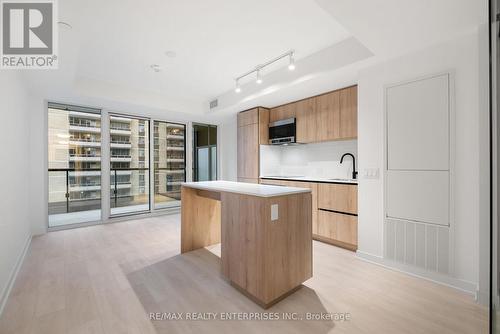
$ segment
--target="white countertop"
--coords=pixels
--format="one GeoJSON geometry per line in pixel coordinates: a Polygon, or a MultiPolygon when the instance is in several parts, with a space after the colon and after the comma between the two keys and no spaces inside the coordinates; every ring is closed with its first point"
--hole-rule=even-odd
{"type": "Polygon", "coordinates": [[[300,193],[307,193],[311,190],[306,188],[289,187],[257,184],[226,181],[203,181],[201,182],[188,182],[182,183],[182,186],[198,189],[212,191],[217,191],[234,193],[254,196],[263,197],[270,197],[281,196],[300,193]]]}
{"type": "Polygon", "coordinates": [[[313,182],[334,183],[340,183],[357,184],[359,180],[355,179],[339,179],[341,178],[330,179],[317,177],[303,176],[289,176],[291,177],[285,176],[260,176],[261,179],[277,179],[287,181],[302,181],[313,182]]]}

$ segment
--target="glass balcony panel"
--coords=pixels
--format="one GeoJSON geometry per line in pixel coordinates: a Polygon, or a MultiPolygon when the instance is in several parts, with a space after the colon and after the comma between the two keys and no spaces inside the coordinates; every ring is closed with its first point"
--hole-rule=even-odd
{"type": "Polygon", "coordinates": [[[49,227],[54,227],[79,223],[97,221],[101,220],[101,174],[100,170],[101,154],[100,134],[101,120],[101,114],[94,112],[84,112],[71,110],[71,106],[49,105],[48,112],[48,186],[49,190],[48,203],[49,227]]]}
{"type": "Polygon", "coordinates": [[[110,173],[111,191],[110,195],[111,203],[111,215],[119,215],[144,212],[150,210],[149,154],[149,120],[145,119],[140,119],[119,115],[111,115],[110,120],[110,173]]]}
{"type": "Polygon", "coordinates": [[[154,195],[155,209],[167,208],[180,206],[180,193],[181,183],[185,181],[185,160],[186,156],[185,145],[185,125],[181,124],[154,121],[154,146],[153,150],[154,158],[154,195]]]}

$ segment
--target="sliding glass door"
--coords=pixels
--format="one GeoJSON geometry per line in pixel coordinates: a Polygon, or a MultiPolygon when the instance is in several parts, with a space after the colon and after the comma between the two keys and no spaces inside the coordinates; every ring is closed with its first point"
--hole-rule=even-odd
{"type": "Polygon", "coordinates": [[[202,181],[217,180],[217,126],[204,124],[193,124],[193,181],[202,181]]]}
{"type": "Polygon", "coordinates": [[[115,114],[110,114],[109,120],[110,132],[110,176],[111,194],[110,209],[111,216],[144,212],[150,211],[149,154],[149,119],[126,116],[115,114]]]}
{"type": "Polygon", "coordinates": [[[185,170],[186,166],[185,125],[160,121],[154,121],[154,197],[155,209],[167,208],[180,206],[180,191],[181,183],[186,181],[186,176],[185,170]]]}
{"type": "Polygon", "coordinates": [[[50,103],[48,107],[48,217],[49,227],[57,227],[72,224],[96,221],[101,220],[101,112],[97,109],[86,108],[50,103]]]}
{"type": "MultiPolygon", "coordinates": [[[[48,201],[49,227],[53,228],[76,223],[99,222],[110,217],[149,212],[153,209],[180,207],[180,193],[181,183],[186,181],[186,125],[182,124],[106,112],[96,109],[49,103],[48,110],[48,201]],[[106,172],[109,165],[109,183],[103,188],[101,181],[101,172],[106,172]],[[101,212],[102,202],[108,209],[103,217],[101,212]],[[153,171],[150,170],[150,153],[154,159],[153,171]],[[106,146],[102,146],[102,138],[109,138],[109,142],[106,146]],[[153,194],[151,190],[150,176],[154,181],[153,194]],[[149,137],[152,130],[154,142],[149,137]],[[103,150],[109,154],[102,155],[103,150]]],[[[209,155],[203,160],[205,164],[202,168],[207,171],[206,177],[210,176],[213,170],[216,174],[215,164],[210,164],[211,154],[216,154],[215,145],[208,137],[208,125],[205,139],[201,140],[209,155]]]]}

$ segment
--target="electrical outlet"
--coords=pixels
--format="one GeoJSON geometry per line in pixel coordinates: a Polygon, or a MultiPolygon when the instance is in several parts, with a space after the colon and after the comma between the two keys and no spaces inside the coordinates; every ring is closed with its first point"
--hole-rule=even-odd
{"type": "Polygon", "coordinates": [[[363,177],[366,179],[378,179],[379,177],[379,168],[368,168],[363,170],[363,177]]]}
{"type": "Polygon", "coordinates": [[[271,207],[271,221],[275,221],[278,220],[279,216],[278,209],[278,204],[272,204],[271,207]]]}

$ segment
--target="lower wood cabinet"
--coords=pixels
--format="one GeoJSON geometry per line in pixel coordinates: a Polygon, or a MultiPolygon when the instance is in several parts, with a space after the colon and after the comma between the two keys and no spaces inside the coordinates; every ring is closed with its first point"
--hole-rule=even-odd
{"type": "Polygon", "coordinates": [[[356,214],[358,210],[357,205],[357,185],[353,184],[345,184],[323,183],[318,185],[318,207],[324,209],[347,213],[356,214]]]}
{"type": "Polygon", "coordinates": [[[312,195],[312,231],[314,239],[351,250],[356,250],[358,237],[357,228],[357,184],[324,183],[261,179],[259,183],[264,184],[307,188],[311,189],[312,195]]]}
{"type": "Polygon", "coordinates": [[[314,237],[319,240],[353,250],[357,250],[357,240],[358,236],[357,231],[357,216],[333,212],[320,209],[318,211],[318,226],[317,233],[314,237]]]}
{"type": "Polygon", "coordinates": [[[255,178],[244,178],[238,177],[238,182],[249,183],[259,183],[259,179],[255,178]]]}

